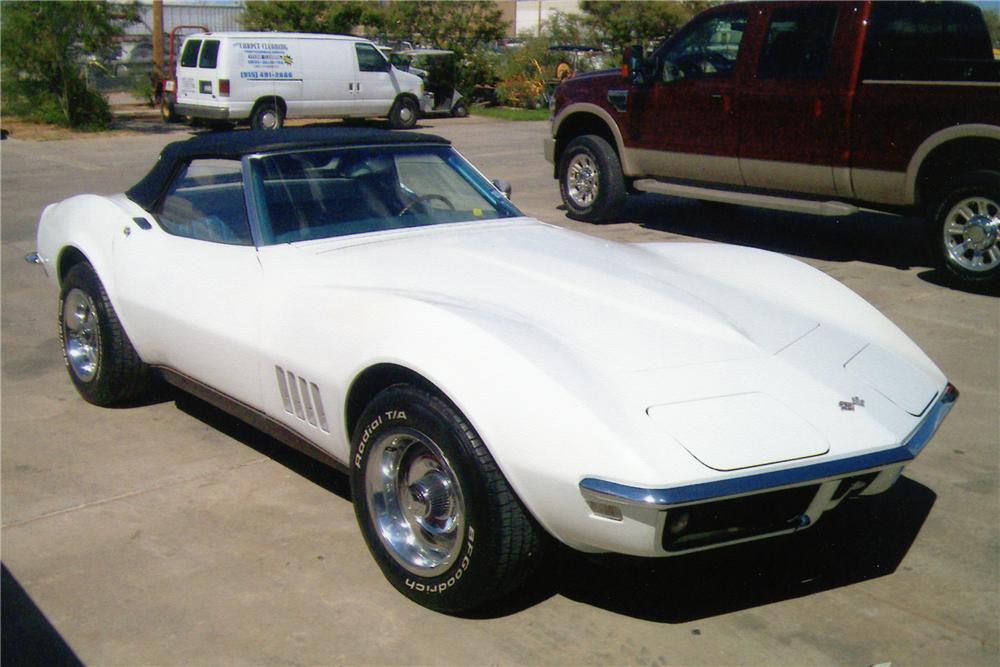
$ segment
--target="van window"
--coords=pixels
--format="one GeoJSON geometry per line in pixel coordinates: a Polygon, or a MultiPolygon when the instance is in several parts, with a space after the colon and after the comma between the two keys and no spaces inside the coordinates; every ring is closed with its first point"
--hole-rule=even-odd
{"type": "Polygon", "coordinates": [[[209,159],[196,159],[187,164],[175,178],[156,213],[157,220],[165,231],[174,235],[203,241],[235,245],[253,245],[243,193],[241,162],[237,160],[209,159]]]}
{"type": "Polygon", "coordinates": [[[363,72],[383,72],[388,70],[388,66],[387,62],[379,50],[370,44],[358,43],[355,46],[358,60],[359,70],[363,72]]]}
{"type": "Polygon", "coordinates": [[[185,43],[181,57],[180,64],[183,67],[195,67],[197,64],[199,51],[201,44],[201,40],[188,40],[185,43]]]}
{"type": "Polygon", "coordinates": [[[830,56],[839,7],[832,5],[820,6],[799,6],[776,9],[771,18],[761,55],[758,72],[758,79],[820,79],[824,77],[830,56]]]}
{"type": "Polygon", "coordinates": [[[200,68],[215,69],[217,65],[219,46],[219,40],[206,40],[201,51],[198,65],[200,68]]]}

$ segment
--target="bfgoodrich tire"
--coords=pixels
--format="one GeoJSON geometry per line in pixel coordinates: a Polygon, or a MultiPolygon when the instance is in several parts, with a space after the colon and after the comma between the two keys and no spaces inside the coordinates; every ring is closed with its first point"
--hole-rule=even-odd
{"type": "Polygon", "coordinates": [[[949,272],[963,282],[981,284],[994,284],[1000,281],[1000,172],[989,170],[981,170],[966,174],[954,180],[938,199],[938,203],[933,214],[931,230],[931,246],[949,272]]]}
{"type": "Polygon", "coordinates": [[[61,285],[58,317],[60,339],[69,376],[81,396],[90,403],[101,406],[129,405],[142,401],[152,392],[154,382],[151,369],[141,361],[120,323],[101,282],[90,264],[81,262],[70,269],[61,285]]]}
{"type": "Polygon", "coordinates": [[[369,404],[352,436],[351,485],[357,519],[369,549],[385,576],[401,594],[430,609],[446,613],[461,613],[508,595],[522,583],[539,560],[540,540],[538,530],[519,502],[477,434],[453,405],[430,392],[402,383],[384,390],[369,404]]]}
{"type": "Polygon", "coordinates": [[[397,99],[389,113],[389,124],[392,129],[411,129],[416,125],[419,113],[419,109],[416,102],[413,98],[406,96],[402,96],[397,99]]]}
{"type": "Polygon", "coordinates": [[[626,198],[626,185],[618,156],[606,140],[596,135],[583,135],[572,140],[564,151],[559,164],[560,192],[570,218],[591,222],[601,222],[611,219],[618,211],[626,198]]]}

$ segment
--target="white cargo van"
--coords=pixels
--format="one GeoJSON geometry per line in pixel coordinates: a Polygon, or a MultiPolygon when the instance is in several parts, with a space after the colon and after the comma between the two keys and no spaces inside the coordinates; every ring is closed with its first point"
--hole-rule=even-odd
{"type": "Polygon", "coordinates": [[[195,118],[249,123],[255,129],[279,129],[287,118],[324,117],[388,117],[392,128],[406,129],[414,126],[421,108],[428,106],[420,77],[395,69],[371,41],[348,36],[296,33],[222,32],[192,35],[185,40],[177,70],[175,113],[195,118]]]}

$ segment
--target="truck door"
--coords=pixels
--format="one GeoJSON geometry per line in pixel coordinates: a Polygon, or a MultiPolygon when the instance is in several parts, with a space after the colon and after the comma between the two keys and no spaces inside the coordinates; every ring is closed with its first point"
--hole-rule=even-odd
{"type": "MultiPolygon", "coordinates": [[[[747,186],[827,195],[850,194],[836,191],[833,166],[842,160],[834,146],[838,128],[846,127],[846,83],[850,78],[850,71],[842,71],[839,63],[849,64],[850,57],[835,58],[834,39],[841,10],[848,14],[855,8],[851,5],[810,3],[772,8],[765,5],[758,10],[760,25],[767,25],[763,35],[756,40],[760,45],[752,73],[741,87],[737,103],[740,109],[740,167],[747,186]],[[839,81],[845,82],[844,90],[838,90],[839,81]]],[[[846,30],[852,22],[846,20],[841,22],[846,30]]]]}
{"type": "Polygon", "coordinates": [[[748,13],[744,8],[729,8],[724,11],[701,15],[653,54],[660,64],[656,73],[657,80],[651,85],[634,86],[630,92],[633,97],[624,141],[629,148],[639,149],[634,155],[645,173],[668,177],[742,185],[738,162],[738,135],[737,110],[734,105],[738,57],[748,13]]]}

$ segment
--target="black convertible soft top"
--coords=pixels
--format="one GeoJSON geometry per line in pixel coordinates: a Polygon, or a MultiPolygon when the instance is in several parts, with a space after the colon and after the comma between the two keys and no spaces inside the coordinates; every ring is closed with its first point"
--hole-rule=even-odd
{"type": "Polygon", "coordinates": [[[157,162],[146,176],[124,194],[147,211],[155,206],[179,166],[194,158],[212,158],[237,159],[245,155],[311,147],[346,147],[370,145],[404,145],[417,143],[450,145],[450,141],[436,135],[365,128],[333,127],[295,127],[275,131],[261,130],[238,131],[201,134],[184,141],[174,142],[164,148],[157,162]]]}

